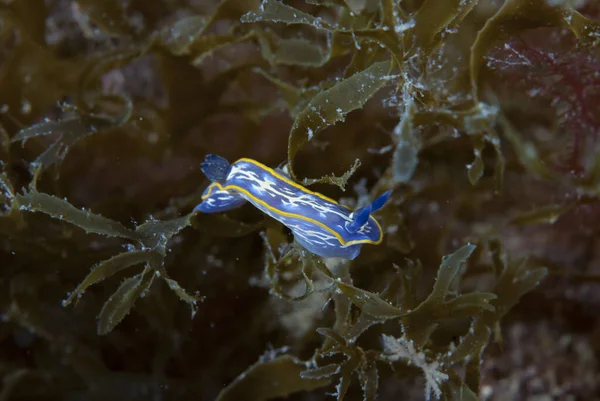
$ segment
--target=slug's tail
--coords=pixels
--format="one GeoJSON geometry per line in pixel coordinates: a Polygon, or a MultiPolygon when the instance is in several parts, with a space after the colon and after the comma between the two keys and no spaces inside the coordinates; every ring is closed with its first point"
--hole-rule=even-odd
{"type": "Polygon", "coordinates": [[[389,190],[381,195],[377,198],[370,204],[371,212],[372,213],[373,213],[379,210],[386,204],[390,197],[392,193],[392,190],[389,190]]]}
{"type": "Polygon", "coordinates": [[[349,232],[354,233],[360,229],[368,221],[370,214],[375,212],[381,209],[386,203],[389,199],[391,195],[392,191],[390,190],[381,195],[377,198],[370,204],[363,208],[356,210],[353,214],[353,221],[345,226],[349,232]]]}
{"type": "Polygon", "coordinates": [[[217,155],[211,154],[205,155],[205,161],[201,165],[201,171],[205,174],[207,178],[213,182],[218,181],[225,181],[229,173],[231,168],[231,164],[224,158],[217,155]]]}

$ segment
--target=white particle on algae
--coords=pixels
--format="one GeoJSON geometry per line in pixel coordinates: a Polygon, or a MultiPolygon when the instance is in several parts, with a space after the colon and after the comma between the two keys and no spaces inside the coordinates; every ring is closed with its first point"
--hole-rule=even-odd
{"type": "Polygon", "coordinates": [[[398,225],[391,225],[387,227],[386,232],[389,234],[394,234],[398,231],[399,227],[398,225]]]}
{"type": "Polygon", "coordinates": [[[21,110],[22,114],[28,114],[31,112],[32,108],[32,106],[30,102],[26,99],[22,101],[21,110]]]}
{"type": "Polygon", "coordinates": [[[307,129],[308,140],[311,140],[313,136],[313,130],[310,128],[307,129]]]}
{"type": "Polygon", "coordinates": [[[484,401],[490,398],[493,394],[493,387],[489,385],[483,385],[481,388],[480,392],[480,396],[483,401],[484,401]]]}
{"type": "Polygon", "coordinates": [[[394,29],[396,33],[400,33],[406,31],[415,26],[415,21],[413,20],[410,21],[405,23],[402,23],[395,25],[394,29]]]}

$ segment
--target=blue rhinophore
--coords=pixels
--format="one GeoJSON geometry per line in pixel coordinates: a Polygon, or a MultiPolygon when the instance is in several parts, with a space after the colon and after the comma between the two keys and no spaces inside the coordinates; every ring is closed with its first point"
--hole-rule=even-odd
{"type": "Polygon", "coordinates": [[[226,160],[218,156],[208,155],[202,166],[202,170],[212,182],[202,196],[203,202],[194,209],[206,213],[220,212],[238,207],[247,201],[265,213],[288,227],[293,233],[297,241],[311,252],[324,257],[339,257],[349,259],[355,259],[363,244],[379,244],[382,240],[383,234],[380,226],[371,214],[383,207],[391,195],[391,191],[384,193],[369,205],[353,212],[329,198],[304,188],[283,175],[251,159],[241,159],[230,165],[226,160]]]}
{"type": "Polygon", "coordinates": [[[222,181],[226,180],[227,176],[230,172],[231,166],[228,161],[224,158],[217,155],[210,154],[205,157],[205,161],[201,165],[201,171],[212,181],[222,181]]]}

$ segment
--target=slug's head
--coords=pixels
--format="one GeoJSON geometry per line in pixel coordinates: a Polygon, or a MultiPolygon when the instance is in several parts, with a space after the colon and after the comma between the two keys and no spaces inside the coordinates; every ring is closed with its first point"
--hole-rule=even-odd
{"type": "Polygon", "coordinates": [[[392,191],[390,190],[381,195],[377,198],[370,204],[365,207],[358,209],[353,212],[351,216],[352,218],[351,222],[346,223],[345,227],[347,231],[351,233],[355,233],[368,222],[370,215],[383,207],[389,199],[391,195],[392,191]]]}
{"type": "Polygon", "coordinates": [[[207,178],[213,182],[217,181],[221,182],[225,181],[231,169],[230,163],[224,158],[217,155],[211,154],[205,155],[205,161],[201,165],[201,171],[205,174],[207,178]]]}

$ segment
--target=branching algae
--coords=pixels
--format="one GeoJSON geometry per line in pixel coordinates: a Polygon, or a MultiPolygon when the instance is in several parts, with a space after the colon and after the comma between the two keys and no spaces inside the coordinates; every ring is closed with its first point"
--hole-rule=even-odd
{"type": "MultiPolygon", "coordinates": [[[[245,0],[140,2],[85,0],[74,2],[33,0],[0,2],[0,303],[1,399],[187,400],[254,401],[282,398],[356,400],[436,399],[458,401],[502,399],[502,386],[521,347],[502,335],[539,318],[560,332],[561,344],[579,339],[598,352],[589,323],[599,319],[593,271],[600,211],[599,75],[600,9],[594,2],[531,0],[482,1],[474,0],[245,0]],[[547,265],[562,280],[532,293],[547,275],[547,265]],[[285,164],[285,171],[267,167],[285,164]]],[[[597,381],[587,387],[571,385],[578,377],[537,390],[540,397],[558,394],[589,400],[599,392],[597,381]]],[[[528,399],[530,386],[510,382],[512,399],[528,399]]]]}

